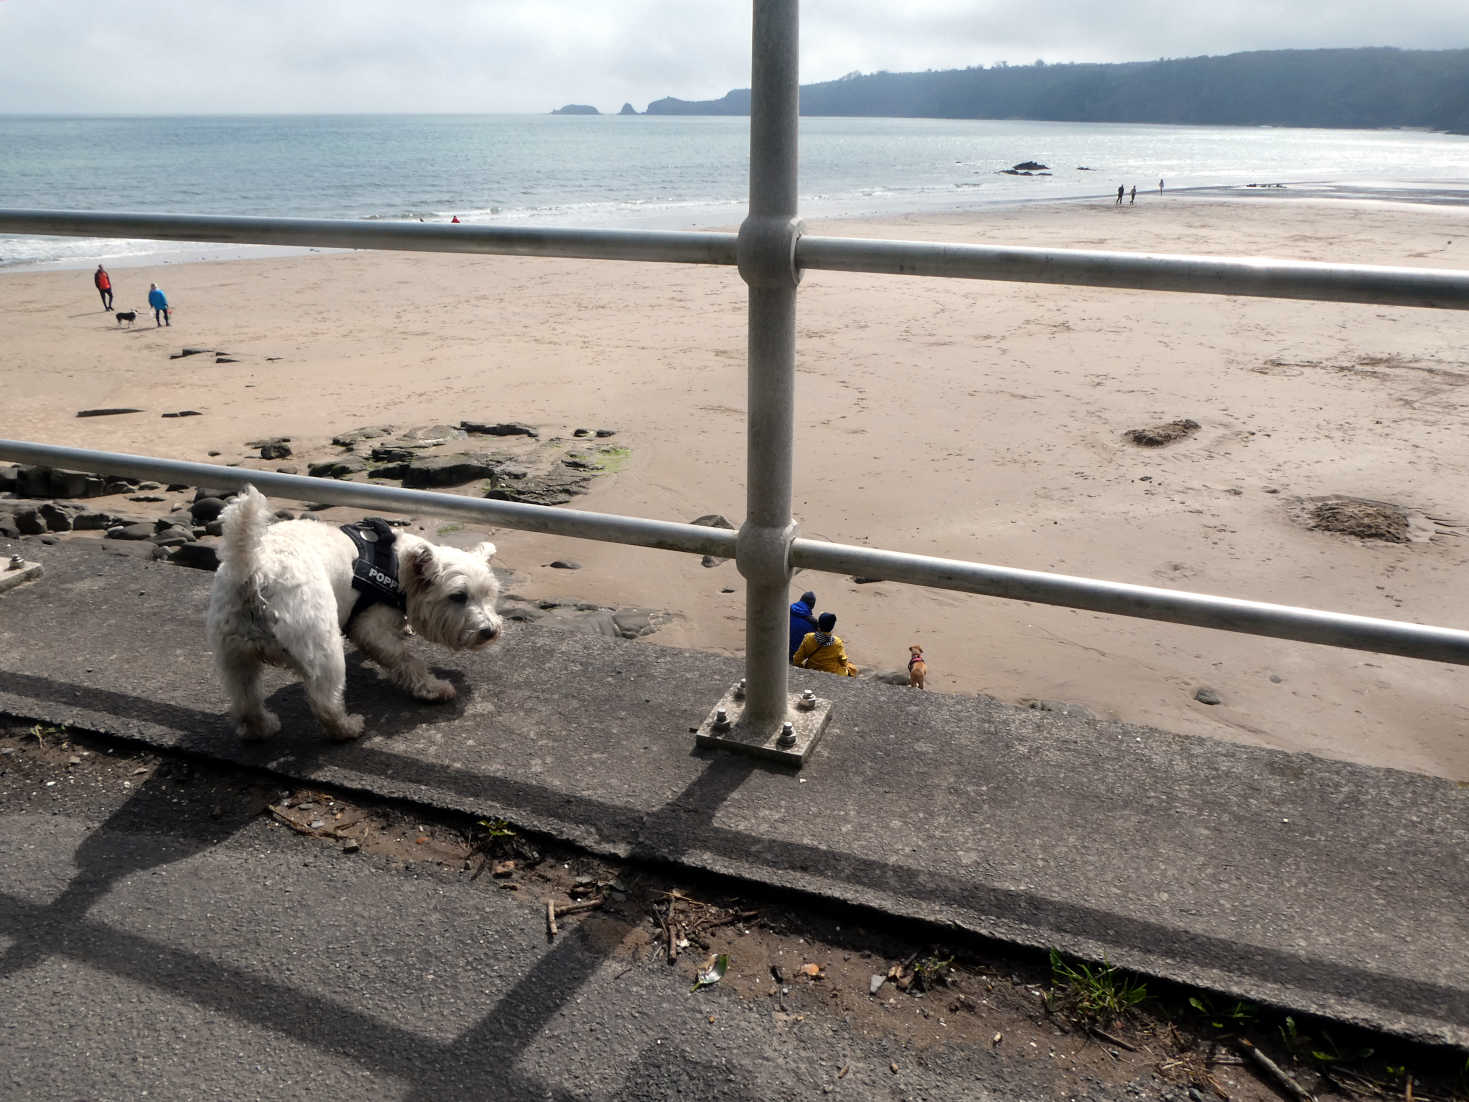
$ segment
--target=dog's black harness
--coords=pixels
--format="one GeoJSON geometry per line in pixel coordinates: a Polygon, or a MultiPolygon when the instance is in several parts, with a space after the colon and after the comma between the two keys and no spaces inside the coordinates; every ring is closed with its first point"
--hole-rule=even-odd
{"type": "Polygon", "coordinates": [[[341,525],[341,529],[354,543],[358,553],[353,565],[352,587],[360,593],[343,628],[344,632],[362,611],[376,603],[384,603],[400,610],[406,610],[406,596],[398,579],[397,558],[394,550],[395,534],[384,520],[377,518],[370,518],[356,524],[341,525]]]}

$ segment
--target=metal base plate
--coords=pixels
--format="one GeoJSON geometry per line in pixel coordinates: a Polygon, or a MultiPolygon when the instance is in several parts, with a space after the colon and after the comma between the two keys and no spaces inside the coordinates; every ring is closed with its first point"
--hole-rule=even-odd
{"type": "Polygon", "coordinates": [[[32,579],[37,578],[43,573],[43,566],[38,562],[21,560],[18,566],[10,566],[11,560],[0,558],[0,593],[32,579]]]}
{"type": "Polygon", "coordinates": [[[751,730],[743,722],[745,699],[738,685],[726,692],[698,729],[696,738],[697,746],[732,750],[799,768],[824,732],[831,718],[832,701],[818,698],[814,707],[799,708],[800,697],[794,693],[788,696],[788,719],[792,724],[795,740],[790,746],[779,746],[780,723],[773,724],[769,729],[751,730]],[[721,708],[726,712],[727,724],[716,727],[716,715],[721,708]]]}

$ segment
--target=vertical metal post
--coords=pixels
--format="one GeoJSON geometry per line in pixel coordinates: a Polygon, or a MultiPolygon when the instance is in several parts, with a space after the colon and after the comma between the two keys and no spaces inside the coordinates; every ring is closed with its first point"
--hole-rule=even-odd
{"type": "Polygon", "coordinates": [[[746,679],[720,701],[698,732],[698,744],[734,749],[800,766],[826,727],[831,713],[830,702],[810,700],[794,707],[788,695],[790,554],[797,528],[791,514],[794,447],[795,307],[798,278],[794,251],[802,228],[797,216],[797,160],[799,100],[797,0],[753,0],[749,213],[738,234],[736,253],[740,273],[748,286],[747,509],[736,543],[736,562],[746,581],[746,679]]]}
{"type": "Polygon", "coordinates": [[[743,721],[753,735],[766,728],[778,729],[787,716],[789,546],[796,532],[792,518],[796,274],[794,258],[797,224],[798,66],[798,0],[755,0],[753,7],[749,213],[740,230],[737,251],[740,273],[749,286],[748,335],[747,508],[737,547],[737,564],[746,581],[746,658],[747,696],[743,721]]]}

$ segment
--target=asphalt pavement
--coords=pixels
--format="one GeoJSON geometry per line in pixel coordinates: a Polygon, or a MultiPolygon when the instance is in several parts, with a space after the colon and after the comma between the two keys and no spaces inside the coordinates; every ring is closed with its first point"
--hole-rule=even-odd
{"type": "MultiPolygon", "coordinates": [[[[269,817],[196,814],[184,807],[198,786],[143,767],[131,784],[105,772],[54,770],[12,759],[0,774],[0,866],[6,870],[0,901],[0,1097],[30,1102],[224,1099],[239,1102],[308,1098],[440,1102],[444,1099],[745,1102],[800,1097],[974,1099],[979,1101],[1053,1098],[1067,1063],[977,1043],[918,1053],[894,1035],[862,1035],[822,1011],[827,994],[808,984],[784,998],[744,998],[717,987],[694,994],[686,975],[648,954],[635,925],[597,914],[565,919],[560,933],[549,941],[533,901],[499,889],[501,882],[339,849],[276,827],[269,817]]],[[[1132,1094],[1083,1078],[1083,1090],[1092,1102],[1122,1102],[1132,1094]]]]}

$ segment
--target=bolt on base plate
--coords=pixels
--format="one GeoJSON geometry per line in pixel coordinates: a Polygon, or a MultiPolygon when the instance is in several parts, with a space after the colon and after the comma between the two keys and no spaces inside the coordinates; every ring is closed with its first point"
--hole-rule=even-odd
{"type": "Polygon", "coordinates": [[[808,694],[789,694],[787,720],[791,729],[785,734],[779,722],[759,731],[749,729],[743,722],[745,695],[741,683],[726,692],[698,729],[695,741],[699,747],[717,747],[771,760],[799,768],[824,732],[831,718],[833,702],[808,694]]]}

